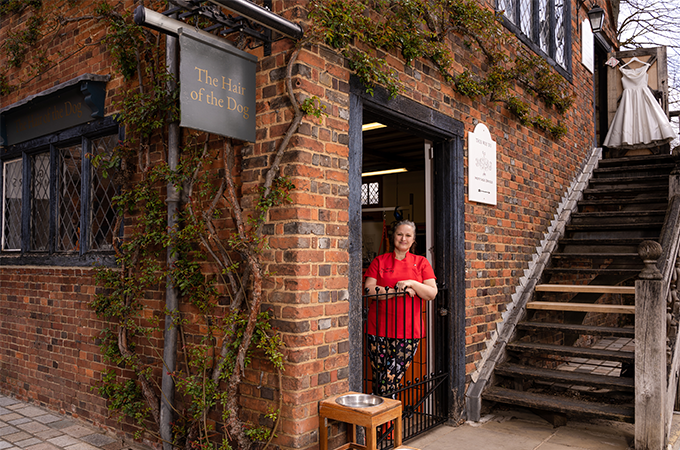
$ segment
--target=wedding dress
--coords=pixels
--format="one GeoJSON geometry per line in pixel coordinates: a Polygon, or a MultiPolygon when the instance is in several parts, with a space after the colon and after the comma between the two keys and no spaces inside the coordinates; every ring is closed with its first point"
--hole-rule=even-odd
{"type": "Polygon", "coordinates": [[[649,64],[645,63],[640,67],[631,70],[622,65],[619,69],[622,74],[623,91],[620,103],[611,124],[603,145],[612,148],[647,148],[657,146],[672,141],[676,136],[666,115],[648,87],[648,72],[649,64]]]}

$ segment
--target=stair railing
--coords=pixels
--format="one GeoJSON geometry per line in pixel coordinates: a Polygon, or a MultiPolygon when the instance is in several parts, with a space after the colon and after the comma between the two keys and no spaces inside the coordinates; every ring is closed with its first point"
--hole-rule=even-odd
{"type": "Polygon", "coordinates": [[[635,450],[664,450],[670,434],[670,427],[677,391],[680,366],[680,349],[677,323],[680,316],[680,303],[678,299],[677,282],[680,268],[680,175],[676,169],[671,176],[669,195],[669,204],[659,243],[652,241],[643,241],[638,250],[645,266],[635,284],[635,450]]]}

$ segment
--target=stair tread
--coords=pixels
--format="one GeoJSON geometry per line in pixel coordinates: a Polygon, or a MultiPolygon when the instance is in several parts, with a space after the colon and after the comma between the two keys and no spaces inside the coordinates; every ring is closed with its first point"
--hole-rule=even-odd
{"type": "Polygon", "coordinates": [[[522,352],[565,355],[564,356],[586,357],[593,359],[626,362],[634,362],[634,352],[618,351],[588,348],[586,347],[570,347],[551,344],[530,343],[518,342],[507,343],[507,349],[517,352],[522,352]]]}
{"type": "Polygon", "coordinates": [[[580,273],[613,274],[629,274],[633,276],[637,275],[641,270],[641,268],[620,269],[620,268],[605,269],[601,268],[573,268],[569,267],[565,268],[555,267],[549,267],[543,270],[549,273],[580,273]]]}
{"type": "Polygon", "coordinates": [[[609,183],[611,184],[619,182],[623,182],[628,183],[637,181],[641,181],[645,182],[659,180],[667,180],[669,175],[667,174],[644,174],[642,175],[623,176],[617,177],[613,176],[605,177],[595,177],[591,178],[590,182],[591,184],[595,183],[596,184],[609,183]]]}
{"type": "MultiPolygon", "coordinates": [[[[597,205],[618,205],[622,202],[618,199],[614,198],[601,198],[599,199],[583,199],[578,202],[579,206],[584,205],[588,206],[597,205]]],[[[648,204],[652,200],[656,200],[659,202],[667,203],[667,194],[665,197],[661,198],[658,197],[654,199],[646,198],[626,198],[626,204],[636,203],[643,204],[648,204]]]]}
{"type": "Polygon", "coordinates": [[[547,322],[520,322],[516,327],[520,329],[530,330],[548,330],[552,331],[556,330],[564,332],[572,332],[582,334],[604,336],[610,336],[634,338],[635,334],[634,328],[630,327],[607,327],[590,325],[576,324],[570,324],[547,322]]]}
{"type": "Polygon", "coordinates": [[[611,218],[613,217],[618,218],[622,217],[626,218],[631,217],[660,216],[665,216],[666,210],[657,210],[631,211],[596,211],[576,212],[572,213],[572,218],[611,218]]]}
{"type": "Polygon", "coordinates": [[[580,401],[573,398],[559,397],[531,392],[523,391],[516,391],[504,388],[494,386],[488,388],[482,395],[485,400],[487,400],[533,408],[560,412],[567,414],[574,414],[592,416],[627,422],[632,422],[634,419],[634,408],[630,406],[580,401]]]}
{"type": "Polygon", "coordinates": [[[639,258],[639,253],[627,252],[626,253],[620,252],[613,252],[609,253],[603,252],[564,252],[560,253],[555,253],[550,256],[556,258],[564,258],[587,257],[594,257],[617,258],[639,258]]]}
{"type": "Polygon", "coordinates": [[[659,161],[659,163],[668,163],[666,162],[674,163],[674,159],[672,155],[668,154],[656,154],[652,155],[624,156],[619,157],[607,158],[601,159],[598,164],[598,169],[603,167],[620,166],[635,165],[635,163],[644,163],[648,164],[652,161],[659,161]]]}
{"type": "Polygon", "coordinates": [[[534,301],[527,303],[527,309],[532,309],[558,311],[591,312],[609,313],[618,314],[635,314],[635,306],[633,305],[596,304],[590,303],[562,302],[534,301]]]}
{"type": "Polygon", "coordinates": [[[583,285],[561,284],[541,284],[536,286],[535,290],[538,292],[560,292],[583,293],[607,293],[630,294],[635,294],[635,286],[618,286],[596,285],[583,285]]]}
{"type": "Polygon", "coordinates": [[[667,170],[670,172],[675,166],[674,162],[670,161],[668,162],[663,162],[652,164],[643,164],[631,166],[625,165],[616,165],[601,167],[594,169],[594,174],[607,173],[622,171],[630,171],[653,170],[667,170]]]}
{"type": "Polygon", "coordinates": [[[667,195],[668,185],[664,186],[654,186],[653,188],[649,187],[641,188],[643,187],[629,187],[623,188],[619,186],[616,186],[608,188],[601,187],[593,188],[589,187],[583,190],[584,195],[592,194],[607,193],[605,194],[617,193],[622,194],[619,196],[623,196],[626,194],[648,194],[647,198],[650,198],[649,194],[655,191],[659,191],[663,196],[667,195]]]}
{"type": "Polygon", "coordinates": [[[593,238],[582,238],[566,237],[559,240],[559,244],[572,245],[625,245],[638,246],[642,241],[649,240],[655,240],[650,238],[640,237],[614,238],[605,239],[593,238]]]}
{"type": "Polygon", "coordinates": [[[643,223],[639,221],[634,223],[616,223],[612,224],[608,223],[602,224],[575,224],[571,223],[565,227],[568,230],[597,230],[620,229],[637,229],[644,228],[663,227],[663,220],[659,221],[650,221],[643,223]]]}
{"type": "Polygon", "coordinates": [[[591,386],[617,388],[625,390],[634,390],[634,379],[615,376],[598,375],[596,374],[555,369],[540,368],[510,363],[505,363],[498,366],[497,371],[499,374],[507,376],[520,376],[528,379],[539,378],[543,380],[548,380],[586,386],[591,386]]]}

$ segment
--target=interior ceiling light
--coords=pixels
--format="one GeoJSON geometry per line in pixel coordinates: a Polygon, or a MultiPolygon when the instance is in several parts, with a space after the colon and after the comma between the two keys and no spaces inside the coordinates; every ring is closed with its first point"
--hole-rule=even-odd
{"type": "Polygon", "coordinates": [[[375,129],[384,128],[387,126],[378,122],[371,122],[373,123],[363,124],[362,127],[362,131],[374,130],[375,129]]]}
{"type": "Polygon", "coordinates": [[[375,176],[393,174],[398,173],[407,172],[407,168],[398,168],[396,169],[383,170],[379,171],[369,172],[362,173],[362,177],[375,176]]]}

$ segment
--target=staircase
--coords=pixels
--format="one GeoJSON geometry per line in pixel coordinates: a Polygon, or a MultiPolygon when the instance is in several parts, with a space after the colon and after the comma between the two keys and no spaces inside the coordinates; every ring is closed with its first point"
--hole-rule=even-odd
{"type": "Polygon", "coordinates": [[[483,401],[510,404],[558,414],[553,417],[595,417],[633,423],[635,416],[635,386],[631,371],[634,366],[635,280],[644,266],[637,252],[638,245],[644,240],[659,240],[668,205],[669,175],[675,166],[671,155],[646,155],[601,160],[565,230],[527,305],[525,318],[515,326],[514,338],[505,347],[505,358],[495,366],[491,381],[481,395],[483,401]]]}

